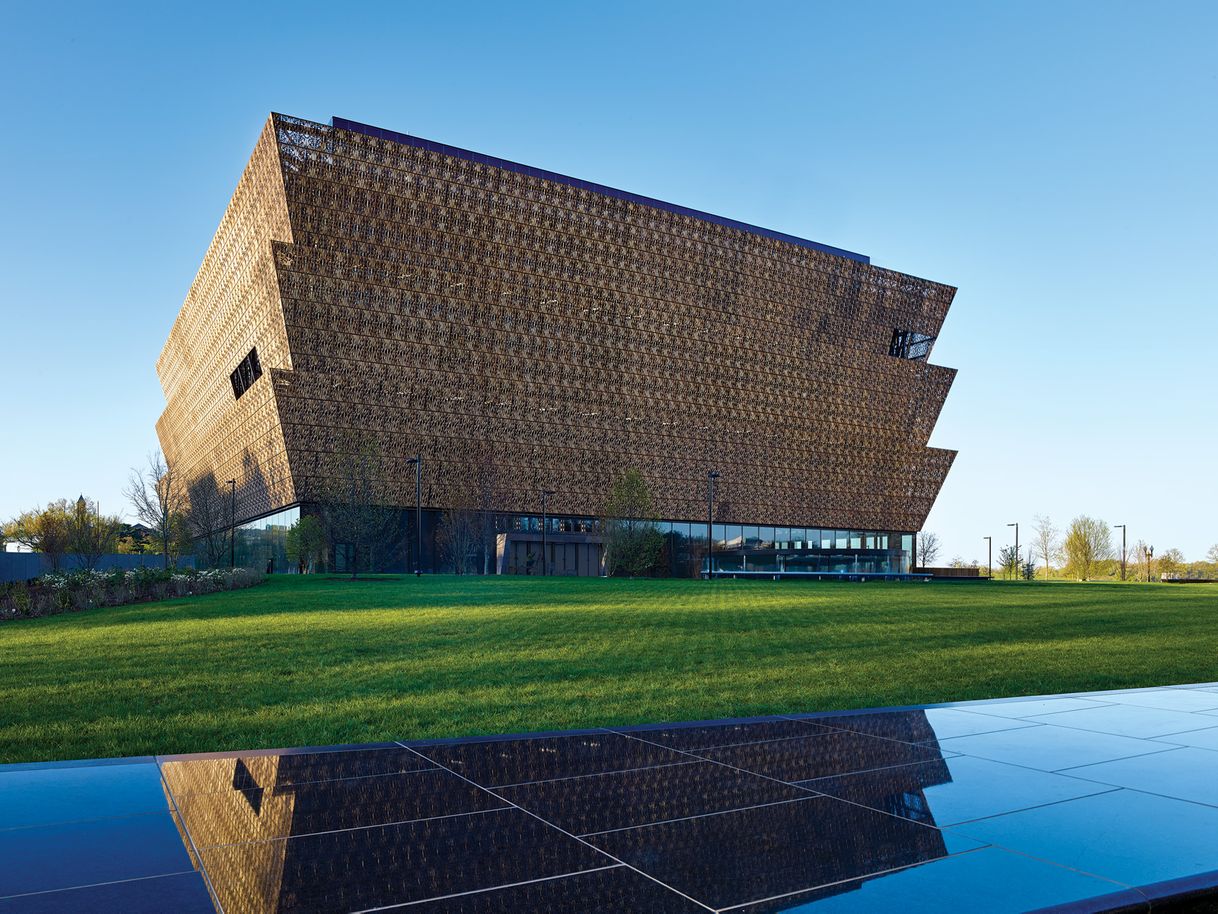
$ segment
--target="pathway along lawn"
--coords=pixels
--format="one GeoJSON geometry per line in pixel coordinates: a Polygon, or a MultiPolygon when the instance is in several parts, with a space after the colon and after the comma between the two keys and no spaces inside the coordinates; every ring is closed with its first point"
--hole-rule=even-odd
{"type": "Polygon", "coordinates": [[[1218,585],[1096,585],[1019,583],[849,584],[797,582],[440,577],[350,580],[324,577],[280,577],[248,590],[0,624],[0,762],[359,742],[834,709],[1218,680],[1218,585]]]}

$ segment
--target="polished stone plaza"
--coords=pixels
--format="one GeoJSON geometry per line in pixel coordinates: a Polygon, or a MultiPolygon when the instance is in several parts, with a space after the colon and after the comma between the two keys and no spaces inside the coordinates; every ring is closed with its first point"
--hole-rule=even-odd
{"type": "Polygon", "coordinates": [[[1140,910],[1218,895],[1218,683],[929,706],[455,740],[0,766],[0,912],[289,912],[382,910],[466,912],[923,911],[1140,910]]]}

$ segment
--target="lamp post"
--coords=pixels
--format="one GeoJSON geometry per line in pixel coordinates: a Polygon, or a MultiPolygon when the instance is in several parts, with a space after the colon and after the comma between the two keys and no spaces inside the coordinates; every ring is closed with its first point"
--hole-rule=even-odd
{"type": "Polygon", "coordinates": [[[1151,563],[1153,559],[1154,551],[1154,547],[1149,545],[1144,547],[1144,553],[1146,564],[1147,583],[1150,583],[1151,579],[1151,574],[1152,568],[1151,563]]]}
{"type": "Polygon", "coordinates": [[[1123,583],[1126,579],[1126,567],[1127,563],[1126,540],[1126,524],[1114,525],[1114,529],[1119,528],[1122,530],[1122,545],[1120,569],[1120,578],[1123,583]]]}
{"type": "Polygon", "coordinates": [[[714,485],[716,479],[720,478],[720,472],[713,470],[708,470],[707,477],[708,519],[707,523],[708,545],[708,580],[713,579],[713,552],[714,548],[713,531],[713,519],[714,485]]]}
{"type": "Polygon", "coordinates": [[[235,568],[235,479],[231,479],[227,481],[230,489],[230,571],[235,568]]]}
{"type": "Polygon", "coordinates": [[[542,530],[543,576],[548,576],[547,532],[547,499],[555,493],[551,490],[541,490],[541,496],[542,518],[541,524],[542,530]]]}
{"type": "Polygon", "coordinates": [[[992,536],[985,536],[983,537],[987,542],[987,580],[992,580],[992,536]]]}
{"type": "Polygon", "coordinates": [[[416,454],[415,456],[407,459],[407,465],[414,464],[416,477],[415,536],[415,574],[418,578],[421,574],[421,461],[421,454],[416,454]]]}
{"type": "Polygon", "coordinates": [[[1015,547],[1016,569],[1017,579],[1019,578],[1022,562],[1019,546],[1019,525],[1017,521],[1016,523],[1008,523],[1007,526],[1015,528],[1015,547]]]}

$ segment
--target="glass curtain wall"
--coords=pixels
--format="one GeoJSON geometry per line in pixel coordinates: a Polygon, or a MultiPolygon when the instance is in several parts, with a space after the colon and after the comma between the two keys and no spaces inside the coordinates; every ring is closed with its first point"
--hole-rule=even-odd
{"type": "MultiPolygon", "coordinates": [[[[730,524],[713,524],[715,570],[725,572],[795,572],[851,574],[908,574],[911,570],[913,535],[901,532],[730,524]]],[[[661,565],[672,576],[693,576],[705,570],[707,546],[705,521],[660,520],[655,525],[665,540],[661,565]]],[[[546,522],[547,533],[599,533],[599,519],[547,516],[546,522]]],[[[510,515],[501,518],[501,530],[541,531],[541,516],[510,515]]]]}
{"type": "Polygon", "coordinates": [[[254,568],[270,573],[294,573],[297,569],[295,564],[289,560],[287,553],[287,534],[290,527],[299,521],[301,509],[297,506],[238,526],[236,530],[235,547],[235,565],[242,567],[254,568]]]}

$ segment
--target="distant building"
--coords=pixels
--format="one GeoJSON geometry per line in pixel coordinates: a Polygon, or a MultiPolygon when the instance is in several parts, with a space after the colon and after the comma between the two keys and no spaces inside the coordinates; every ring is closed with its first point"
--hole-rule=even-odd
{"type": "Polygon", "coordinates": [[[180,472],[234,481],[237,519],[276,543],[302,510],[309,513],[353,440],[374,440],[392,467],[379,497],[402,511],[390,567],[410,568],[416,481],[408,457],[422,455],[423,566],[439,568],[434,531],[444,510],[469,504],[490,468],[499,527],[498,570],[540,572],[541,492],[549,490],[547,548],[550,573],[596,573],[601,559],[596,520],[615,475],[638,468],[651,485],[675,573],[697,563],[706,543],[708,470],[718,471],[713,537],[717,569],[874,573],[909,571],[912,545],[956,454],[926,445],[955,373],[927,361],[955,289],[872,265],[866,256],[465,150],[336,118],[330,126],[273,114],[264,129],[156,365],[168,404],[157,428],[168,461],[180,472]]]}

